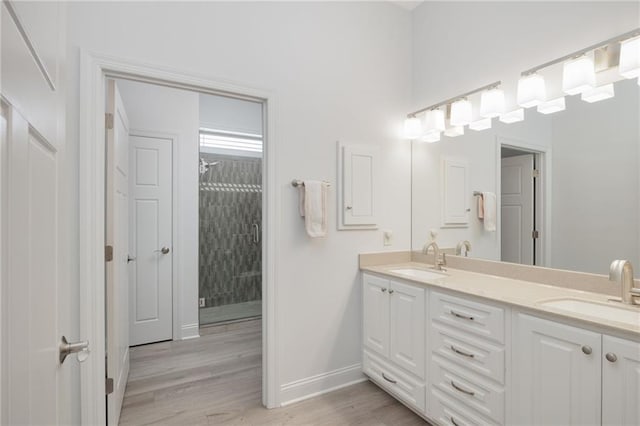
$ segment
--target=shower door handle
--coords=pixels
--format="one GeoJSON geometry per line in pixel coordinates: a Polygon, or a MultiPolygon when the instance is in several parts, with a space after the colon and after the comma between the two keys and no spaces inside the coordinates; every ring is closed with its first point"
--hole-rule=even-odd
{"type": "Polygon", "coordinates": [[[252,226],[254,231],[253,240],[254,243],[258,244],[260,241],[259,229],[259,225],[254,223],[252,226]]]}

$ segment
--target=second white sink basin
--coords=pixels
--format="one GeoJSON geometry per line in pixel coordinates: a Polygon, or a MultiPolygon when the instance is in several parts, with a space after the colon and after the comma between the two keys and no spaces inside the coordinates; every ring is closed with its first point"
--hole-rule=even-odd
{"type": "Polygon", "coordinates": [[[400,268],[398,269],[392,269],[391,272],[413,278],[421,279],[426,280],[431,280],[444,278],[448,275],[435,272],[427,271],[422,269],[412,268],[400,268]]]}
{"type": "Polygon", "coordinates": [[[601,318],[607,320],[626,323],[634,325],[640,325],[640,308],[617,306],[610,304],[600,303],[577,299],[559,299],[541,302],[541,305],[547,306],[574,313],[582,314],[593,317],[601,318]]]}

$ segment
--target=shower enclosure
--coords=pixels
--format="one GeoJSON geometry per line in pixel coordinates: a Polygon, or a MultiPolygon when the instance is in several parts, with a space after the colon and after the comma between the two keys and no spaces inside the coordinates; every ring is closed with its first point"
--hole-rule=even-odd
{"type": "Polygon", "coordinates": [[[262,262],[261,244],[262,216],[262,159],[200,152],[199,262],[200,325],[204,325],[223,322],[257,317],[261,316],[262,262]]]}

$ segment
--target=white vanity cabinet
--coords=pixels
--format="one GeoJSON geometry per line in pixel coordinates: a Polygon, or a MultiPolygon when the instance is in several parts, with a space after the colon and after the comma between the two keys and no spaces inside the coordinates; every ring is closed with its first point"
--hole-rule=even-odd
{"type": "Polygon", "coordinates": [[[515,424],[526,425],[558,424],[567,425],[594,425],[600,423],[601,377],[601,334],[520,313],[516,317],[513,347],[513,384],[513,420],[515,424]]]}
{"type": "Polygon", "coordinates": [[[515,318],[513,347],[513,420],[515,424],[528,425],[551,424],[576,425],[640,425],[640,343],[621,339],[553,321],[519,313],[515,318]]]}
{"type": "Polygon", "coordinates": [[[444,424],[452,425],[475,424],[506,424],[505,393],[506,350],[505,345],[505,308],[467,298],[431,291],[429,298],[429,343],[428,416],[444,424]]]}
{"type": "Polygon", "coordinates": [[[426,323],[425,310],[426,290],[421,287],[382,278],[364,273],[363,280],[363,339],[364,343],[363,372],[382,387],[388,390],[404,402],[421,412],[425,410],[425,327],[426,323]]]}
{"type": "Polygon", "coordinates": [[[603,356],[602,367],[602,425],[640,425],[640,343],[609,336],[603,334],[602,341],[602,352],[603,356]]]}

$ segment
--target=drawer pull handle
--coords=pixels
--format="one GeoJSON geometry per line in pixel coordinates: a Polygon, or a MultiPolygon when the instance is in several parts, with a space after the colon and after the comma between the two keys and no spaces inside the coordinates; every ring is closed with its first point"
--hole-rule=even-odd
{"type": "Polygon", "coordinates": [[[455,347],[456,346],[451,345],[450,347],[453,352],[460,355],[471,358],[474,358],[475,356],[474,354],[468,353],[460,350],[455,347]]]}
{"type": "Polygon", "coordinates": [[[617,357],[616,354],[612,353],[607,353],[605,357],[609,362],[613,363],[617,361],[617,357]]]}
{"type": "Polygon", "coordinates": [[[451,381],[451,386],[458,391],[464,393],[468,395],[473,396],[475,395],[475,392],[464,389],[455,384],[455,382],[451,381]]]}
{"type": "Polygon", "coordinates": [[[452,416],[450,419],[452,424],[455,426],[459,426],[459,425],[452,416]]]}
{"type": "Polygon", "coordinates": [[[383,373],[382,372],[382,377],[387,381],[391,383],[396,384],[397,382],[398,381],[389,378],[383,373]]]}
{"type": "Polygon", "coordinates": [[[382,293],[383,292],[386,292],[388,290],[385,288],[381,288],[382,293]]]}
{"type": "Polygon", "coordinates": [[[391,288],[389,291],[389,294],[393,294],[394,292],[393,288],[392,290],[391,288]]]}
{"type": "Polygon", "coordinates": [[[473,321],[474,319],[474,317],[467,316],[456,312],[452,310],[450,312],[451,316],[452,315],[459,318],[468,320],[473,321]]]}

